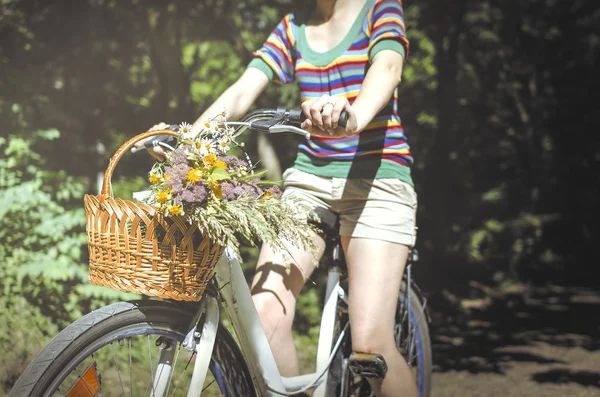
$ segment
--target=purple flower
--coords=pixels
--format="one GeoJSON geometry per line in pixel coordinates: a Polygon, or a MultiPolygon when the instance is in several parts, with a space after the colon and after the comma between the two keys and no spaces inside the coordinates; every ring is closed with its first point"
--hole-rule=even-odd
{"type": "Polygon", "coordinates": [[[173,193],[173,194],[177,195],[183,191],[184,187],[182,180],[179,178],[175,178],[171,177],[164,182],[166,186],[171,188],[173,193]]]}
{"type": "Polygon", "coordinates": [[[186,181],[187,177],[187,173],[192,169],[186,162],[184,163],[180,163],[165,167],[165,174],[169,176],[170,180],[186,181]]]}
{"type": "Polygon", "coordinates": [[[199,204],[204,202],[208,195],[208,188],[205,186],[203,181],[193,185],[189,185],[179,193],[174,194],[173,200],[177,204],[185,203],[192,204],[190,203],[199,204]]]}
{"type": "Polygon", "coordinates": [[[186,152],[192,152],[193,150],[192,146],[188,145],[182,145],[178,147],[177,146],[176,150],[171,153],[170,158],[170,162],[175,165],[180,164],[187,164],[188,161],[186,152]]]}
{"type": "Polygon", "coordinates": [[[237,156],[226,155],[228,156],[224,156],[220,157],[221,160],[225,162],[228,166],[230,166],[234,168],[248,167],[248,163],[245,161],[236,157],[237,156]]]}
{"type": "Polygon", "coordinates": [[[236,186],[235,182],[226,182],[228,181],[221,183],[221,186],[223,190],[223,200],[228,201],[232,201],[236,199],[237,199],[238,195],[236,193],[236,189],[235,191],[236,186]]]}
{"type": "Polygon", "coordinates": [[[251,184],[245,183],[243,183],[236,187],[235,191],[238,196],[238,197],[242,195],[248,196],[252,198],[256,198],[260,196],[263,192],[262,191],[259,187],[251,184]]]}
{"type": "Polygon", "coordinates": [[[207,187],[206,187],[203,182],[202,184],[198,184],[194,185],[192,192],[195,202],[200,203],[204,201],[207,197],[209,192],[208,191],[207,187]]]}
{"type": "Polygon", "coordinates": [[[265,191],[271,194],[276,198],[280,198],[282,194],[282,192],[278,185],[274,185],[270,187],[265,191]]]}

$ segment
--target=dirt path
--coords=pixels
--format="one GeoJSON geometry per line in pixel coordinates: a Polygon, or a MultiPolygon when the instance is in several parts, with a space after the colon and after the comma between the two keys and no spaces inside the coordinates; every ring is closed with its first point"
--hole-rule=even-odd
{"type": "Polygon", "coordinates": [[[455,302],[441,310],[434,309],[436,302],[432,302],[434,357],[433,397],[497,397],[525,396],[546,397],[600,397],[600,292],[582,288],[549,287],[530,289],[526,291],[509,291],[501,292],[486,290],[486,299],[460,300],[450,296],[449,300],[455,302]]]}

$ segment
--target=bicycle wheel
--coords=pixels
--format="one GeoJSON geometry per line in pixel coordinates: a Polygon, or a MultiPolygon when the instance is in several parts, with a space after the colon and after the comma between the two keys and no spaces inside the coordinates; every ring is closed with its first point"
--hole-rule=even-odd
{"type": "MultiPolygon", "coordinates": [[[[419,397],[430,397],[432,367],[431,344],[427,320],[423,305],[413,287],[410,296],[409,305],[404,304],[407,300],[406,281],[402,282],[399,295],[394,333],[398,349],[412,370],[416,378],[419,397]]],[[[328,382],[328,392],[338,397],[340,390],[339,382],[341,378],[341,365],[344,357],[349,357],[352,351],[351,346],[351,334],[342,345],[343,353],[338,352],[329,373],[331,378],[328,382]]],[[[374,395],[367,380],[360,377],[354,377],[350,375],[347,386],[347,397],[370,397],[374,395]]],[[[343,322],[347,320],[347,315],[341,316],[341,321],[337,328],[341,329],[343,322]]],[[[388,372],[387,376],[393,375],[388,372]]]]}
{"type": "MultiPolygon", "coordinates": [[[[123,302],[107,306],[90,313],[72,324],[55,337],[29,365],[15,385],[10,395],[15,397],[26,396],[38,397],[57,396],[152,396],[161,386],[165,391],[164,396],[186,396],[196,354],[184,350],[181,345],[186,335],[193,311],[188,304],[150,300],[135,302],[123,302]],[[161,351],[163,360],[167,357],[168,367],[160,363],[161,351]],[[162,379],[163,384],[158,386],[157,379],[162,379]],[[163,353],[166,348],[170,353],[163,353]]],[[[226,329],[219,325],[218,331],[204,388],[203,396],[255,396],[255,391],[245,361],[233,339],[226,329]]]]}
{"type": "Polygon", "coordinates": [[[406,283],[403,281],[400,291],[396,316],[396,321],[394,333],[396,341],[396,345],[408,364],[413,370],[416,378],[419,397],[429,397],[431,389],[432,359],[432,354],[431,343],[428,324],[424,306],[416,292],[414,285],[411,289],[410,300],[409,305],[406,305],[407,298],[406,287],[406,283]]]}

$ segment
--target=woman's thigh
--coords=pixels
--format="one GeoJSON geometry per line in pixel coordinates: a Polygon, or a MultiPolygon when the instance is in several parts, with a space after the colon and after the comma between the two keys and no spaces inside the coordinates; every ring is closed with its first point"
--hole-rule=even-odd
{"type": "MultiPolygon", "coordinates": [[[[295,247],[290,244],[286,244],[289,254],[287,258],[280,252],[275,251],[268,245],[263,245],[260,252],[256,269],[251,288],[252,295],[264,294],[268,295],[275,296],[277,300],[285,301],[296,300],[303,286],[316,267],[313,255],[309,252],[295,247]]],[[[317,243],[320,258],[325,248],[325,241],[318,235],[313,232],[313,239],[317,243]]]]}
{"type": "Polygon", "coordinates": [[[393,343],[393,333],[398,295],[409,248],[405,245],[378,240],[362,238],[342,237],[342,242],[345,252],[348,270],[350,319],[352,332],[353,345],[355,350],[361,349],[375,351],[389,343],[393,343]]]}
{"type": "Polygon", "coordinates": [[[417,196],[412,186],[405,182],[395,179],[378,179],[374,180],[360,179],[347,179],[344,184],[342,197],[334,204],[340,213],[340,235],[357,238],[381,240],[413,247],[416,239],[416,222],[417,196]]]}
{"type": "MultiPolygon", "coordinates": [[[[313,255],[306,251],[287,244],[287,248],[293,260],[287,260],[282,253],[274,252],[272,248],[266,245],[262,247],[252,285],[252,296],[260,312],[262,305],[265,310],[283,310],[283,315],[292,312],[298,296],[306,281],[316,267],[313,255]]],[[[284,192],[282,198],[294,197],[310,207],[315,209],[320,208],[328,210],[330,208],[327,202],[331,185],[330,178],[323,178],[291,168],[284,172],[284,192]]],[[[312,237],[318,247],[318,258],[319,260],[325,248],[325,241],[318,235],[312,232],[312,237]]]]}

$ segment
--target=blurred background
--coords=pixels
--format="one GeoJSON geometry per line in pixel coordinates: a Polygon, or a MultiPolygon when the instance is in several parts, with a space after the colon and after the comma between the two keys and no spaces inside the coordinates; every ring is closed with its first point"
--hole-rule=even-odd
{"type": "MultiPolygon", "coordinates": [[[[597,209],[600,187],[600,66],[600,3],[587,0],[454,0],[405,0],[404,5],[411,50],[405,65],[399,100],[400,115],[416,161],[412,171],[419,196],[419,261],[414,268],[415,277],[428,299],[434,343],[434,396],[502,395],[589,396],[600,394],[600,312],[599,271],[600,213],[597,209]]],[[[95,307],[132,297],[88,284],[83,193],[95,193],[110,156],[125,140],[159,122],[193,122],[208,105],[239,76],[275,25],[291,8],[294,1],[224,0],[189,1],[95,0],[0,0],[0,393],[6,393],[33,356],[64,326],[95,307]]],[[[316,274],[299,302],[296,337],[306,371],[317,352],[308,348],[317,339],[323,274],[316,274]]],[[[290,138],[247,135],[247,151],[270,168],[275,179],[293,162],[297,148],[290,138]]],[[[144,188],[152,160],[144,154],[124,158],[114,177],[115,195],[124,197],[144,188]]],[[[299,106],[296,86],[272,86],[259,98],[256,107],[299,106]]],[[[257,248],[244,249],[249,275],[257,248]]]]}

